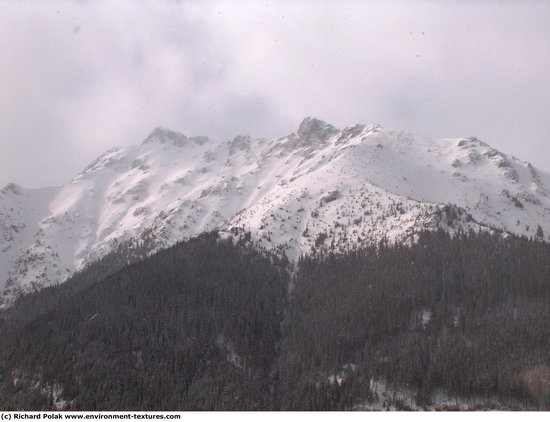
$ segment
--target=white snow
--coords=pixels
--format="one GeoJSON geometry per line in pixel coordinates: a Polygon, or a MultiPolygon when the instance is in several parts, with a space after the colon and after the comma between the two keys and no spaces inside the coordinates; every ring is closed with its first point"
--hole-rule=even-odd
{"type": "Polygon", "coordinates": [[[227,142],[216,142],[204,137],[191,138],[165,129],[157,129],[139,146],[111,149],[65,186],[31,191],[9,185],[0,192],[0,285],[7,303],[17,294],[63,281],[76,270],[107,253],[119,242],[138,237],[148,229],[158,238],[156,248],[165,247],[208,230],[219,229],[224,236],[250,230],[253,240],[265,248],[283,248],[292,261],[315,246],[341,250],[386,239],[391,242],[408,241],[419,229],[498,229],[520,235],[535,236],[539,225],[548,241],[550,232],[550,175],[496,150],[474,138],[433,140],[416,138],[404,133],[387,130],[378,125],[353,125],[341,131],[317,119],[307,118],[296,133],[282,138],[253,140],[242,136],[227,142]]]}

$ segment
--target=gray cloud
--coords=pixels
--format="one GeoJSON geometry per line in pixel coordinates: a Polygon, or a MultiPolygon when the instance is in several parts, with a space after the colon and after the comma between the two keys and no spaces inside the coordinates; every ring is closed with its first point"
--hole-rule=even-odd
{"type": "Polygon", "coordinates": [[[293,131],[305,115],[315,115],[341,127],[357,122],[378,124],[433,137],[474,136],[549,171],[550,95],[550,5],[546,2],[401,2],[397,1],[363,2],[296,1],[292,2],[104,1],[19,1],[0,2],[0,117],[0,186],[11,180],[31,187],[65,182],[97,155],[112,146],[140,142],[155,125],[167,126],[190,135],[203,134],[223,139],[242,133],[258,136],[279,136],[293,131]]]}

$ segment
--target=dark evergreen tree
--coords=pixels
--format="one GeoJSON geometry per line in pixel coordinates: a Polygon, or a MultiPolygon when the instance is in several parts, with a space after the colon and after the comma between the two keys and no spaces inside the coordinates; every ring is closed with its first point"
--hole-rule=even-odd
{"type": "Polygon", "coordinates": [[[58,392],[73,410],[265,409],[339,410],[361,408],[375,401],[401,409],[434,404],[434,391],[443,391],[455,399],[482,406],[495,402],[507,408],[549,409],[550,398],[550,244],[487,233],[422,232],[413,246],[381,244],[337,254],[323,250],[301,257],[293,282],[292,301],[288,301],[288,258],[253,249],[248,235],[236,240],[223,240],[215,233],[206,234],[141,260],[143,243],[121,244],[118,250],[61,285],[22,297],[0,317],[0,410],[55,408],[58,392]]]}

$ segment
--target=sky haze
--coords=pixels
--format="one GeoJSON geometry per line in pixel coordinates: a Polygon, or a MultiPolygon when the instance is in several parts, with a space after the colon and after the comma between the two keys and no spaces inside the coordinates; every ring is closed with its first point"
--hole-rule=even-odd
{"type": "Polygon", "coordinates": [[[368,2],[292,1],[25,1],[6,0],[0,3],[0,116],[0,186],[12,181],[30,188],[66,183],[95,157],[111,147],[141,142],[156,126],[164,126],[191,135],[206,135],[222,141],[243,133],[256,137],[280,137],[295,131],[303,117],[316,116],[340,128],[356,123],[379,123],[388,128],[436,138],[472,136],[550,172],[550,3],[542,1],[372,1],[368,2]]]}

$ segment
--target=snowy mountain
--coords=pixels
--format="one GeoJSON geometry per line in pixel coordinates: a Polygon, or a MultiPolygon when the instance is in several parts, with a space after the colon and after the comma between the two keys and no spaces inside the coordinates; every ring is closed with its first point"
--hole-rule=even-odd
{"type": "Polygon", "coordinates": [[[251,231],[253,240],[262,247],[284,249],[291,260],[315,247],[343,250],[361,243],[410,241],[417,230],[442,228],[452,231],[460,229],[493,230],[550,240],[550,174],[536,170],[532,165],[501,153],[475,138],[433,140],[416,138],[404,133],[387,130],[378,125],[354,125],[341,130],[314,118],[306,118],[295,133],[282,138],[268,140],[239,136],[229,142],[217,142],[205,137],[191,137],[158,127],[139,145],[107,151],[64,187],[29,190],[10,184],[0,191],[0,287],[5,305],[19,294],[63,281],[76,270],[107,253],[122,242],[147,236],[154,241],[150,251],[171,245],[178,241],[215,228],[228,235],[251,231]]]}

